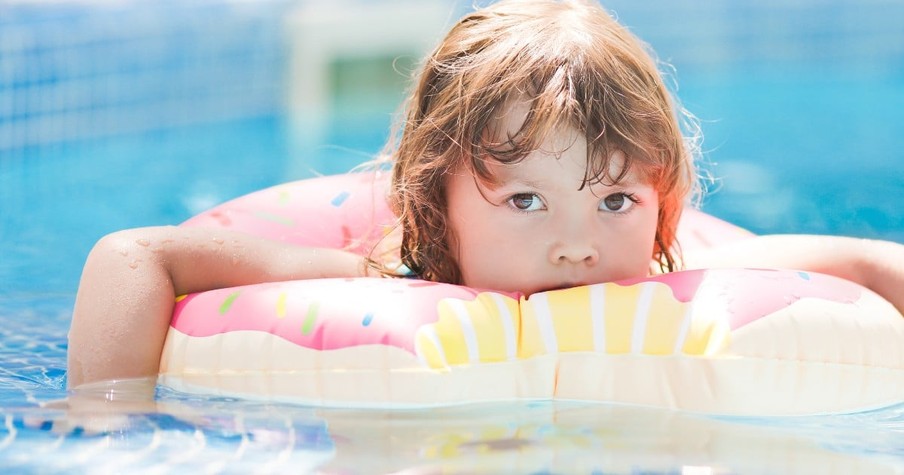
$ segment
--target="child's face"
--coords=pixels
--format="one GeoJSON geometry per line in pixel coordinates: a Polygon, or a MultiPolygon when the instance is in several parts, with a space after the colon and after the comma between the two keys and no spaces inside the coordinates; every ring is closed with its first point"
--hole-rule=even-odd
{"type": "MultiPolygon", "coordinates": [[[[632,171],[617,185],[592,184],[578,190],[584,177],[587,147],[586,141],[571,128],[549,137],[542,147],[517,164],[505,165],[493,161],[489,169],[500,185],[492,189],[477,180],[467,171],[459,170],[449,178],[447,192],[449,220],[459,245],[453,252],[458,261],[465,285],[486,289],[532,293],[545,290],[645,276],[649,273],[653,252],[659,205],[657,191],[632,171]]],[[[617,152],[612,158],[613,168],[622,166],[624,156],[617,152]]],[[[511,122],[513,134],[521,123],[515,118],[505,118],[500,122],[511,122]]]]}

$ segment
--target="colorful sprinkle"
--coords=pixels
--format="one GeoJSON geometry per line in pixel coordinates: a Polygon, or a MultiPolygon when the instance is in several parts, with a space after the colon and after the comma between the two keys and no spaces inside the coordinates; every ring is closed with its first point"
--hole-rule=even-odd
{"type": "Polygon", "coordinates": [[[807,272],[799,271],[798,270],[798,274],[802,279],[806,280],[810,280],[810,276],[807,272]]]}
{"type": "Polygon", "coordinates": [[[280,190],[278,196],[278,200],[281,205],[284,205],[288,203],[290,199],[290,195],[289,191],[285,190],[280,190]]]}
{"type": "Polygon", "coordinates": [[[350,193],[346,191],[343,191],[334,197],[331,202],[332,206],[337,207],[341,206],[346,200],[350,195],[350,193]]]}
{"type": "Polygon", "coordinates": [[[255,217],[287,226],[292,226],[295,224],[293,220],[287,217],[271,213],[260,211],[254,213],[255,217]]]}
{"type": "Polygon", "coordinates": [[[177,302],[177,303],[183,300],[187,297],[187,294],[183,294],[175,297],[175,302],[177,302]]]}
{"type": "Polygon", "coordinates": [[[362,320],[362,325],[366,327],[369,326],[373,319],[373,312],[368,312],[364,317],[363,322],[362,320]]]}
{"type": "Polygon", "coordinates": [[[286,314],[286,302],[287,294],[283,292],[279,294],[276,303],[276,313],[278,318],[284,318],[286,314]]]}
{"type": "Polygon", "coordinates": [[[227,313],[238,296],[239,296],[240,292],[234,292],[227,296],[226,298],[222,303],[219,308],[219,312],[222,316],[227,313]]]}
{"type": "Polygon", "coordinates": [[[313,329],[317,314],[319,310],[319,302],[315,300],[310,306],[305,317],[304,321],[302,325],[302,333],[305,335],[309,334],[313,329]]]}

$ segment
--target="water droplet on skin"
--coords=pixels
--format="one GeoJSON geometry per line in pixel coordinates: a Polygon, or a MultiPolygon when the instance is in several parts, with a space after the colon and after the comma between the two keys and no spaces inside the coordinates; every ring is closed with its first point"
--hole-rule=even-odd
{"type": "Polygon", "coordinates": [[[133,270],[138,268],[139,267],[139,263],[143,261],[140,259],[133,259],[129,264],[128,266],[133,270]]]}
{"type": "Polygon", "coordinates": [[[221,245],[225,242],[224,240],[220,238],[215,237],[211,239],[213,242],[219,245],[221,245]]]}
{"type": "Polygon", "coordinates": [[[136,243],[137,244],[143,247],[147,247],[150,245],[150,241],[146,239],[139,239],[135,241],[136,243]]]}
{"type": "Polygon", "coordinates": [[[121,249],[117,251],[121,256],[128,256],[129,252],[127,251],[129,250],[121,249]]]}
{"type": "Polygon", "coordinates": [[[235,254],[232,255],[232,259],[231,261],[233,266],[235,266],[239,264],[240,260],[239,256],[235,254]]]}

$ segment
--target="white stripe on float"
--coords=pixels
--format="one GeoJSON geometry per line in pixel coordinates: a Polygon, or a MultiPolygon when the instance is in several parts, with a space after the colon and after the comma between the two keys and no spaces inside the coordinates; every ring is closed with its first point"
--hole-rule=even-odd
{"type": "Polygon", "coordinates": [[[508,360],[515,360],[517,353],[517,336],[512,321],[513,317],[501,294],[492,293],[491,296],[497,307],[501,317],[506,347],[506,356],[508,360]]]}
{"type": "Polygon", "coordinates": [[[459,321],[462,328],[462,334],[465,342],[470,363],[475,363],[479,362],[480,358],[476,332],[473,325],[466,307],[463,301],[456,299],[449,299],[447,301],[459,321]]]}
{"type": "Polygon", "coordinates": [[[641,353],[643,349],[644,338],[646,333],[650,308],[656,283],[651,282],[641,284],[641,291],[637,301],[637,305],[633,325],[631,351],[634,353],[641,353]]]}
{"type": "Polygon", "coordinates": [[[594,351],[599,352],[606,352],[605,331],[605,300],[606,284],[598,284],[590,287],[591,322],[592,326],[594,351]]]}
{"type": "Polygon", "coordinates": [[[549,307],[548,299],[545,293],[531,295],[530,299],[535,310],[536,319],[539,330],[547,352],[547,354],[554,354],[558,352],[557,338],[555,332],[549,307]]]}

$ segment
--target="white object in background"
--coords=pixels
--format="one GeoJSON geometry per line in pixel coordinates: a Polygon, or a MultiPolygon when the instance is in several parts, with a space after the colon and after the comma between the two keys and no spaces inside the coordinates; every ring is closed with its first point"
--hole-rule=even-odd
{"type": "Polygon", "coordinates": [[[420,59],[438,42],[456,12],[451,0],[396,0],[376,2],[346,0],[340,1],[308,2],[289,14],[287,24],[290,41],[289,100],[289,113],[292,137],[304,145],[319,144],[325,132],[325,124],[329,123],[331,99],[330,68],[340,60],[413,56],[420,59]]]}

